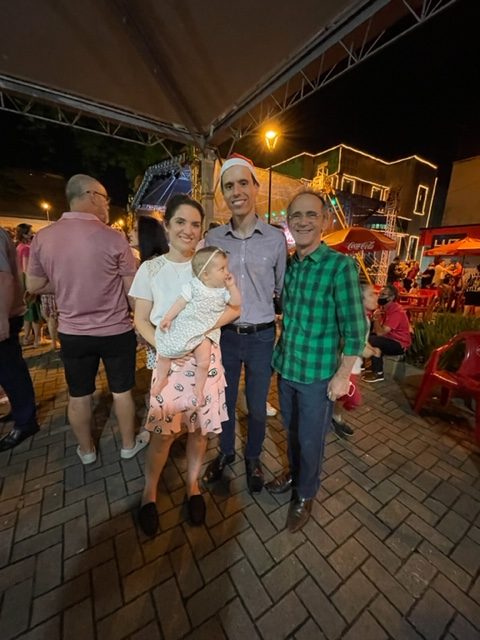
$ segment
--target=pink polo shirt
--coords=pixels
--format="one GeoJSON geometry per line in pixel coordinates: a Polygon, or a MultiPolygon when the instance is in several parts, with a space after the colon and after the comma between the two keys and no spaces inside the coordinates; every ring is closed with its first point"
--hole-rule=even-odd
{"type": "Polygon", "coordinates": [[[115,335],[127,332],[132,328],[127,299],[122,277],[135,275],[135,261],[127,241],[123,234],[108,227],[92,214],[76,212],[66,212],[59,221],[38,231],[31,245],[28,271],[29,275],[48,278],[54,288],[59,315],[59,331],[66,334],[102,336],[115,335]]]}

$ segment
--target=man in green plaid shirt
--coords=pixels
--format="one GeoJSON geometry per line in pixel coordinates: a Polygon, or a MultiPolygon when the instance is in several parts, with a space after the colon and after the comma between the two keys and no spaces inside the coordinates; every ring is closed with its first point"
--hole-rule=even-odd
{"type": "Polygon", "coordinates": [[[334,400],[349,393],[351,371],[355,361],[364,349],[367,329],[357,270],[352,259],[327,247],[320,239],[330,220],[329,210],[322,196],[313,191],[304,191],[297,195],[288,206],[287,215],[288,225],[296,244],[296,252],[287,268],[283,293],[283,324],[282,333],[274,352],[273,367],[278,372],[279,398],[283,420],[288,433],[288,449],[290,472],[275,479],[266,486],[274,494],[293,488],[287,520],[287,528],[293,532],[303,527],[309,517],[314,499],[320,485],[320,475],[326,435],[330,428],[334,400]]]}

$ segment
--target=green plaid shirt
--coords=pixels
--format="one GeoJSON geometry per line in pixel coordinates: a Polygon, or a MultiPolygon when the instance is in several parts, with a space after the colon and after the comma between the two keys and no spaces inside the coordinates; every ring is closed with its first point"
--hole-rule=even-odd
{"type": "Polygon", "coordinates": [[[296,255],[292,258],[286,272],[283,294],[283,329],[273,355],[273,367],[287,380],[306,384],[331,378],[338,368],[340,353],[348,356],[361,354],[364,348],[367,327],[357,271],[353,260],[322,243],[316,250],[300,261],[296,255]]]}

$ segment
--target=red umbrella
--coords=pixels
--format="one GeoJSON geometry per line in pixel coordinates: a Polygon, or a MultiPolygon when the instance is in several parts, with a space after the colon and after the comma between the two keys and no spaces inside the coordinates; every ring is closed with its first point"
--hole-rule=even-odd
{"type": "Polygon", "coordinates": [[[322,238],[325,243],[332,248],[343,253],[373,252],[387,250],[394,250],[396,247],[396,241],[385,234],[368,228],[358,226],[354,226],[333,232],[322,238]]]}

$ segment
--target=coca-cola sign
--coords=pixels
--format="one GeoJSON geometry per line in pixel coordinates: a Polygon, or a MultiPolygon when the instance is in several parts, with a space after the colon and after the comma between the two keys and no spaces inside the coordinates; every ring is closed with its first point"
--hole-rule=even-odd
{"type": "Polygon", "coordinates": [[[375,246],[375,242],[372,240],[368,241],[360,242],[356,242],[350,241],[352,242],[347,243],[346,248],[348,252],[372,251],[374,250],[375,246]]]}

